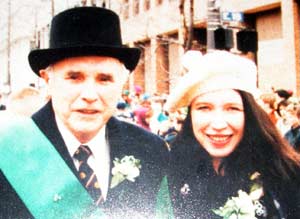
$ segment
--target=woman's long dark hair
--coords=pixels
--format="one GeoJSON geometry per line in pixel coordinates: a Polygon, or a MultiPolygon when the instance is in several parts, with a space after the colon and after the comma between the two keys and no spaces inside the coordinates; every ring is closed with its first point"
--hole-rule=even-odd
{"type": "MultiPolygon", "coordinates": [[[[243,91],[238,91],[242,98],[245,116],[245,125],[243,137],[234,152],[224,159],[221,168],[224,168],[225,174],[234,171],[237,175],[239,170],[247,171],[251,172],[256,171],[260,172],[265,178],[270,180],[270,181],[278,179],[283,181],[295,178],[299,180],[300,156],[286,141],[274,125],[267,114],[256,102],[252,95],[243,91]]],[[[181,130],[172,145],[194,145],[196,141],[192,128],[191,114],[189,107],[188,113],[181,130]]]]}
{"type": "Polygon", "coordinates": [[[300,166],[300,154],[295,151],[288,143],[273,123],[268,115],[257,103],[251,94],[241,91],[239,91],[243,101],[245,117],[245,123],[244,136],[241,142],[233,156],[241,156],[245,160],[249,160],[258,171],[262,173],[267,177],[275,178],[284,180],[292,178],[299,178],[299,174],[298,170],[300,166]]]}

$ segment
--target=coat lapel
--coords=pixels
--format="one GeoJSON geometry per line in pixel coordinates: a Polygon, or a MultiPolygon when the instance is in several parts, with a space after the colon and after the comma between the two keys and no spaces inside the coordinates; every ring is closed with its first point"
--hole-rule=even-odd
{"type": "Polygon", "coordinates": [[[42,109],[35,113],[32,117],[33,120],[39,128],[49,140],[53,145],[75,175],[77,176],[77,172],[73,161],[71,156],[70,155],[63,139],[58,129],[55,119],[54,111],[53,110],[51,101],[49,101],[42,109]]]}
{"type": "MultiPolygon", "coordinates": [[[[111,185],[112,175],[111,171],[114,166],[113,162],[115,158],[121,158],[126,155],[126,148],[124,144],[124,140],[121,136],[122,123],[115,118],[113,117],[108,121],[106,132],[107,130],[107,135],[106,135],[110,150],[110,167],[109,182],[109,186],[111,185]]],[[[115,197],[116,197],[121,194],[119,193],[122,191],[122,187],[125,186],[126,182],[124,182],[114,188],[110,189],[111,188],[108,189],[107,198],[107,205],[111,201],[115,201],[115,197]]]]}
{"type": "MultiPolygon", "coordinates": [[[[70,156],[64,141],[58,129],[55,119],[54,113],[52,107],[51,101],[31,117],[40,129],[47,137],[76,176],[78,177],[78,173],[74,164],[71,156],[70,156]]],[[[131,140],[126,141],[126,129],[124,124],[120,121],[113,117],[112,117],[107,124],[106,131],[106,135],[107,141],[109,145],[110,151],[110,164],[109,185],[111,184],[112,176],[111,171],[113,167],[113,160],[116,158],[122,158],[129,153],[128,151],[129,147],[128,146],[132,143],[131,140]]],[[[125,200],[129,186],[134,186],[134,184],[125,180],[117,186],[112,189],[108,188],[107,199],[104,203],[103,206],[104,209],[110,209],[121,204],[122,200],[125,200]]]]}

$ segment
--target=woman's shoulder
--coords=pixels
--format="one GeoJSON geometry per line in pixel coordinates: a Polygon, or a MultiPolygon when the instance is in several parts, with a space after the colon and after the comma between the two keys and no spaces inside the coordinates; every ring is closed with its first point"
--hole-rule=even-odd
{"type": "Polygon", "coordinates": [[[282,207],[285,211],[287,216],[287,218],[300,218],[300,187],[299,183],[293,182],[287,182],[284,186],[283,184],[283,188],[279,190],[277,190],[279,202],[282,207]]]}

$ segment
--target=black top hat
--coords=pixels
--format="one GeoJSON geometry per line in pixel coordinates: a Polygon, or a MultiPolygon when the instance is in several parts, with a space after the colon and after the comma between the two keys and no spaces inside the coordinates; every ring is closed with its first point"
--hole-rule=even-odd
{"type": "Polygon", "coordinates": [[[65,58],[88,55],[94,55],[114,57],[120,60],[128,70],[132,71],[136,66],[139,60],[140,54],[140,50],[137,48],[130,48],[122,44],[119,16],[111,10],[95,7],[79,7],[66,10],[55,16],[52,20],[50,34],[50,44],[49,49],[39,49],[31,51],[28,57],[30,66],[35,73],[39,76],[39,70],[48,67],[49,65],[65,58]]]}

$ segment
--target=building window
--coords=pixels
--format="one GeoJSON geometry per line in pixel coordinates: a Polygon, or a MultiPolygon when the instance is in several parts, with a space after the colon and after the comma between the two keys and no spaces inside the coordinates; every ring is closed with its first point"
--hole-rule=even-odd
{"type": "Polygon", "coordinates": [[[150,9],[150,0],[144,0],[144,7],[145,11],[146,11],[150,9]]]}
{"type": "Polygon", "coordinates": [[[134,0],[133,3],[133,14],[135,15],[139,14],[139,0],[134,0]]]}
{"type": "Polygon", "coordinates": [[[36,48],[36,43],[35,39],[31,39],[29,43],[30,43],[30,50],[34,50],[38,48],[36,48]]]}
{"type": "Polygon", "coordinates": [[[37,48],[41,48],[41,31],[38,31],[37,36],[37,46],[36,44],[37,48]]]}
{"type": "Polygon", "coordinates": [[[122,11],[123,17],[124,19],[128,19],[129,17],[129,5],[128,0],[124,0],[124,4],[122,4],[122,11]]]}
{"type": "Polygon", "coordinates": [[[156,0],[156,5],[158,5],[162,4],[163,0],[156,0]]]}

